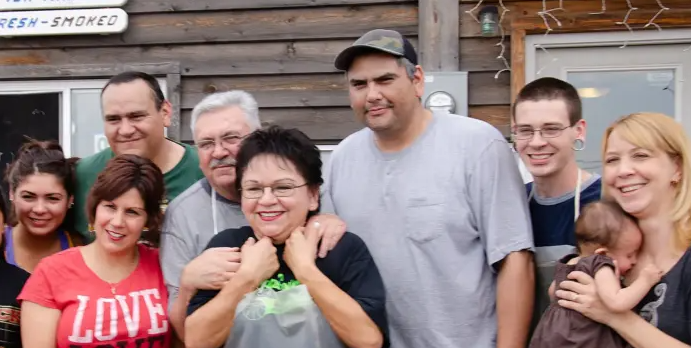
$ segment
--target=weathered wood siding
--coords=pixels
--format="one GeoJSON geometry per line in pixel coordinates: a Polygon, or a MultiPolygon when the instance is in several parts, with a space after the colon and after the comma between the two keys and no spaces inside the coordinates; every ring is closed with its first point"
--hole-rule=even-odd
{"type": "MultiPolygon", "coordinates": [[[[181,89],[182,140],[190,141],[189,115],[192,108],[206,93],[231,89],[243,89],[253,93],[259,101],[263,122],[301,127],[316,141],[333,142],[338,141],[361,127],[354,119],[350,110],[344,76],[334,69],[332,63],[337,53],[366,31],[377,28],[395,29],[408,36],[417,45],[418,23],[417,1],[405,0],[236,0],[230,1],[208,0],[130,0],[125,9],[130,17],[128,30],[121,35],[36,37],[0,39],[0,65],[36,65],[180,62],[182,68],[181,89]]],[[[470,114],[501,127],[506,126],[509,97],[509,74],[503,74],[497,82],[493,77],[502,64],[494,58],[499,51],[494,39],[479,38],[479,25],[461,12],[460,43],[460,68],[469,71],[470,114]]],[[[463,0],[462,10],[472,7],[463,0]]]]}

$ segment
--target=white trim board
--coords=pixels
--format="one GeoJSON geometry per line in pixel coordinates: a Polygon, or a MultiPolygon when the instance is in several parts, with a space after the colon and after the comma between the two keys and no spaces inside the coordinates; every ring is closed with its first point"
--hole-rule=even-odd
{"type": "Polygon", "coordinates": [[[553,48],[588,47],[615,46],[620,46],[625,42],[629,45],[664,44],[672,44],[689,43],[691,46],[691,29],[665,29],[661,31],[653,30],[634,30],[632,34],[630,31],[612,32],[573,33],[563,34],[546,34],[526,35],[525,40],[525,83],[533,81],[536,75],[536,68],[535,64],[537,51],[542,47],[546,49],[553,48]]]}

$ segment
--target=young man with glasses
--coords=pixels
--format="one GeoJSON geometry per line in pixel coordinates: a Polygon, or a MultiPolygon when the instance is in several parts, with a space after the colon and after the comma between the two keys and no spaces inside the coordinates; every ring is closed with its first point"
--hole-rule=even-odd
{"type": "Polygon", "coordinates": [[[586,123],[582,116],[582,105],[577,90],[567,82],[551,77],[546,77],[535,80],[524,86],[517,96],[512,109],[513,126],[512,133],[515,148],[534,180],[526,185],[536,250],[535,258],[537,267],[536,306],[534,313],[534,325],[549,303],[548,289],[553,277],[554,267],[557,260],[574,250],[575,245],[574,222],[583,206],[600,198],[601,182],[599,175],[582,170],[576,162],[575,152],[585,149],[586,123]]]}
{"type": "MultiPolygon", "coordinates": [[[[214,248],[205,250],[210,240],[218,233],[225,230],[239,228],[248,224],[240,208],[240,197],[234,189],[236,177],[236,158],[243,139],[261,126],[256,100],[247,92],[235,90],[212,94],[206,97],[193,109],[191,117],[191,128],[198,154],[200,168],[205,176],[179,195],[167,208],[161,236],[161,264],[169,296],[169,308],[170,320],[181,340],[184,332],[183,326],[188,302],[198,289],[209,290],[218,289],[233,276],[240,264],[240,251],[227,248],[214,248]]],[[[313,217],[309,224],[307,233],[314,232],[324,237],[318,255],[323,258],[345,233],[345,225],[337,216],[325,214],[313,217]],[[320,223],[318,229],[313,229],[315,220],[320,223]]],[[[280,196],[292,193],[290,188],[277,188],[273,194],[280,196]]]]}

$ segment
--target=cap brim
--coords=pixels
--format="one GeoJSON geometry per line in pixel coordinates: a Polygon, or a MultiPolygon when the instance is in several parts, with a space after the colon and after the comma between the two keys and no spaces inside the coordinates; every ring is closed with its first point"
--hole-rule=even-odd
{"type": "Polygon", "coordinates": [[[388,50],[384,48],[366,45],[355,45],[344,49],[336,58],[334,64],[337,70],[347,71],[355,58],[363,53],[380,52],[388,53],[397,57],[402,57],[403,54],[393,51],[388,50]]]}

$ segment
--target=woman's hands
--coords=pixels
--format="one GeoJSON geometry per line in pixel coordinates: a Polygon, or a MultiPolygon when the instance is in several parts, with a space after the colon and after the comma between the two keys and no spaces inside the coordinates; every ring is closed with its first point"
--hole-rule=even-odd
{"type": "Polygon", "coordinates": [[[236,274],[241,274],[251,280],[253,287],[258,287],[262,282],[270,277],[279,269],[279,265],[275,246],[270,238],[265,237],[256,242],[254,238],[250,237],[241,248],[241,257],[242,261],[236,274]]]}
{"type": "Polygon", "coordinates": [[[610,311],[602,302],[596,290],[594,279],[585,273],[579,271],[569,273],[568,278],[572,280],[563,281],[559,284],[560,290],[557,290],[555,294],[558,299],[558,304],[565,308],[571,309],[576,311],[595,321],[608,325],[621,314],[610,311]]]}
{"type": "Polygon", "coordinates": [[[295,278],[301,281],[303,277],[316,269],[315,260],[317,256],[317,247],[320,237],[317,233],[309,233],[305,235],[305,227],[298,227],[290,236],[286,241],[285,249],[283,258],[288,266],[293,272],[295,278]]]}

